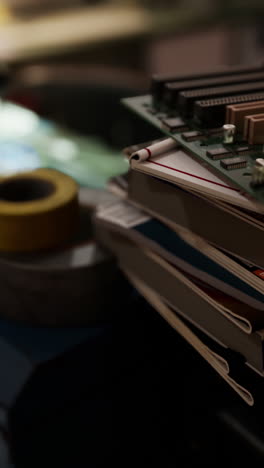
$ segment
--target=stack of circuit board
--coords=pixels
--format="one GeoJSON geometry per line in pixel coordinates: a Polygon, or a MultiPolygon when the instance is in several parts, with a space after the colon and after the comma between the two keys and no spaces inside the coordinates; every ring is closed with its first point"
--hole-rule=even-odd
{"type": "Polygon", "coordinates": [[[119,197],[116,202],[100,209],[95,218],[98,239],[117,256],[121,268],[135,287],[152,305],[196,350],[247,403],[252,405],[260,400],[264,386],[264,251],[263,247],[264,213],[264,64],[251,67],[224,69],[199,75],[171,77],[153,76],[150,95],[125,99],[124,105],[160,130],[160,138],[148,143],[138,144],[125,150],[130,162],[130,172],[125,176],[116,178],[108,185],[119,197]]]}

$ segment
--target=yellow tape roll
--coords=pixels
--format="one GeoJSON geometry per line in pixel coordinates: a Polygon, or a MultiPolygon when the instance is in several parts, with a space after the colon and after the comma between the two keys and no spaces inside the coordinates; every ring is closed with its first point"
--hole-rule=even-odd
{"type": "Polygon", "coordinates": [[[62,244],[69,240],[74,234],[78,225],[78,217],[79,213],[78,202],[78,187],[74,180],[68,176],[55,170],[49,169],[39,169],[34,171],[0,179],[0,251],[19,252],[36,250],[54,247],[62,244]]]}

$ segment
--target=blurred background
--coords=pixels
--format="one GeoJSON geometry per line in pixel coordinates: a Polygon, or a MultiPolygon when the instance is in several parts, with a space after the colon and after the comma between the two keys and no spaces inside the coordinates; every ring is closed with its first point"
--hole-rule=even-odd
{"type": "MultiPolygon", "coordinates": [[[[0,62],[2,66],[2,87],[5,98],[22,105],[55,123],[47,136],[47,128],[41,120],[37,133],[38,141],[34,147],[35,157],[25,155],[25,148],[17,147],[10,167],[10,148],[5,146],[4,151],[8,156],[0,161],[0,173],[7,173],[21,167],[29,168],[38,165],[50,165],[66,171],[72,175],[82,184],[95,187],[103,187],[108,177],[124,171],[126,167],[120,155],[120,148],[155,137],[153,130],[124,110],[120,104],[120,99],[125,96],[147,92],[151,74],[158,72],[172,74],[205,70],[228,64],[254,63],[261,60],[264,41],[262,18],[264,6],[261,0],[102,0],[8,0],[0,2],[0,62]],[[73,134],[62,134],[55,124],[85,137],[85,141],[75,140],[73,134]]],[[[32,134],[30,129],[22,143],[32,147],[32,134]]],[[[6,133],[1,132],[0,139],[6,141],[6,133]]],[[[13,139],[20,138],[11,128],[13,139]]],[[[6,117],[12,109],[6,109],[5,120],[12,120],[6,117]]],[[[27,118],[21,114],[17,121],[27,118]]]]}

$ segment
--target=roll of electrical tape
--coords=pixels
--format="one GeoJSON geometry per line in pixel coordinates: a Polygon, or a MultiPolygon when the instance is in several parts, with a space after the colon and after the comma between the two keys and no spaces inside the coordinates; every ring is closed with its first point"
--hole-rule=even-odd
{"type": "Polygon", "coordinates": [[[89,207],[80,205],[80,223],[73,242],[64,248],[36,253],[10,253],[0,255],[0,320],[5,319],[37,326],[85,326],[101,322],[109,319],[111,312],[117,310],[118,304],[126,294],[123,283],[120,285],[121,278],[117,265],[113,258],[96,245],[93,235],[91,217],[93,204],[100,194],[89,191],[88,199],[89,207]]]}
{"type": "Polygon", "coordinates": [[[79,213],[78,200],[78,187],[74,180],[68,176],[62,173],[52,169],[39,169],[34,171],[5,178],[0,180],[0,251],[5,252],[16,252],[31,251],[50,248],[61,245],[69,240],[74,234],[78,225],[78,217],[79,213]]]}

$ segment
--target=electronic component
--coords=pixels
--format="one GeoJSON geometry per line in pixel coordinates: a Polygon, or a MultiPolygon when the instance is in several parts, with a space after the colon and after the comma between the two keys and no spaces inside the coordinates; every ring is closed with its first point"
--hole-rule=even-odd
{"type": "Polygon", "coordinates": [[[264,114],[258,114],[260,115],[255,115],[247,116],[245,119],[245,129],[244,131],[247,136],[247,141],[248,139],[249,144],[263,144],[264,142],[264,114]]]}
{"type": "Polygon", "coordinates": [[[254,91],[257,92],[264,92],[264,80],[259,82],[249,83],[243,84],[239,84],[227,86],[212,87],[200,89],[195,90],[183,91],[179,93],[178,103],[179,111],[184,115],[191,115],[195,101],[203,99],[213,98],[218,98],[238,95],[254,91]]]}
{"type": "MultiPolygon", "coordinates": [[[[155,74],[152,78],[151,89],[152,99],[152,103],[154,107],[159,108],[161,103],[163,99],[163,94],[167,83],[185,80],[192,79],[193,81],[194,76],[192,75],[186,75],[178,76],[178,77],[174,75],[163,75],[155,74]]],[[[200,75],[196,75],[197,79],[200,75]]]]}
{"type": "Polygon", "coordinates": [[[224,157],[231,155],[231,152],[226,149],[227,148],[222,147],[220,148],[218,148],[207,150],[206,154],[210,159],[214,160],[218,160],[223,158],[224,157]]]}
{"type": "Polygon", "coordinates": [[[193,130],[195,131],[190,131],[182,133],[182,138],[186,141],[193,141],[199,139],[203,137],[203,133],[199,131],[193,130]]]}
{"type": "Polygon", "coordinates": [[[165,75],[155,74],[152,78],[151,88],[152,102],[155,108],[159,108],[162,101],[165,88],[166,84],[179,81],[187,80],[202,79],[208,78],[229,76],[234,75],[238,75],[242,73],[253,73],[261,71],[264,71],[264,67],[262,63],[258,65],[249,67],[241,66],[222,68],[217,70],[200,73],[196,74],[174,75],[165,75]]]}
{"type": "Polygon", "coordinates": [[[170,131],[174,131],[178,129],[186,126],[186,124],[182,119],[181,117],[173,117],[171,118],[165,118],[161,120],[163,125],[170,131]]]}
{"type": "MultiPolygon", "coordinates": [[[[244,121],[243,135],[243,139],[249,141],[249,129],[250,123],[252,120],[252,118],[257,117],[261,119],[264,115],[263,113],[261,114],[252,114],[245,116],[244,121]]],[[[252,134],[252,129],[251,132],[252,134]]]]}
{"type": "Polygon", "coordinates": [[[238,156],[238,157],[231,158],[225,159],[220,161],[221,166],[225,169],[227,170],[231,170],[245,168],[247,165],[247,159],[243,157],[238,156]]]}
{"type": "Polygon", "coordinates": [[[210,87],[223,86],[230,84],[238,84],[254,82],[260,81],[264,82],[264,72],[262,71],[257,73],[249,73],[236,75],[232,75],[213,77],[208,78],[204,79],[199,78],[199,79],[186,80],[171,82],[165,84],[164,93],[164,101],[168,107],[172,108],[177,106],[178,98],[180,92],[190,90],[201,89],[210,87]]]}
{"type": "Polygon", "coordinates": [[[255,102],[238,104],[227,106],[226,111],[226,123],[228,123],[236,125],[238,131],[243,131],[244,125],[244,118],[248,115],[264,113],[264,101],[255,102]]]}
{"type": "Polygon", "coordinates": [[[223,126],[223,135],[224,143],[226,144],[230,144],[234,143],[234,139],[236,131],[236,126],[232,124],[226,124],[224,125],[223,126]]]}
{"type": "Polygon", "coordinates": [[[242,154],[247,153],[249,153],[250,149],[250,147],[248,146],[240,146],[242,147],[237,147],[236,149],[236,153],[242,154]]]}
{"type": "Polygon", "coordinates": [[[262,158],[257,158],[255,164],[253,168],[251,183],[254,186],[264,185],[264,159],[262,158]]]}
{"type": "Polygon", "coordinates": [[[264,80],[264,65],[252,71],[234,72],[230,70],[222,74],[214,71],[213,74],[172,78],[168,81],[159,81],[158,87],[161,86],[162,92],[159,96],[161,106],[159,112],[149,113],[157,94],[157,89],[150,95],[139,96],[125,99],[127,106],[177,143],[191,155],[222,178],[226,179],[227,183],[236,187],[241,191],[264,202],[264,186],[255,190],[250,178],[257,157],[264,153],[264,80]],[[245,127],[246,132],[242,133],[245,127]]]}
{"type": "Polygon", "coordinates": [[[230,104],[250,102],[256,101],[260,101],[264,100],[264,92],[260,93],[256,93],[244,94],[236,96],[226,96],[222,98],[196,101],[194,107],[194,111],[193,116],[198,125],[205,127],[213,127],[222,126],[225,121],[226,110],[226,106],[230,104]]]}
{"type": "Polygon", "coordinates": [[[155,108],[159,109],[162,103],[164,95],[165,88],[168,83],[172,82],[192,80],[195,78],[199,78],[203,76],[203,75],[198,74],[194,76],[195,75],[183,75],[177,76],[173,75],[163,75],[155,74],[152,78],[151,89],[152,99],[152,103],[155,108]]]}

